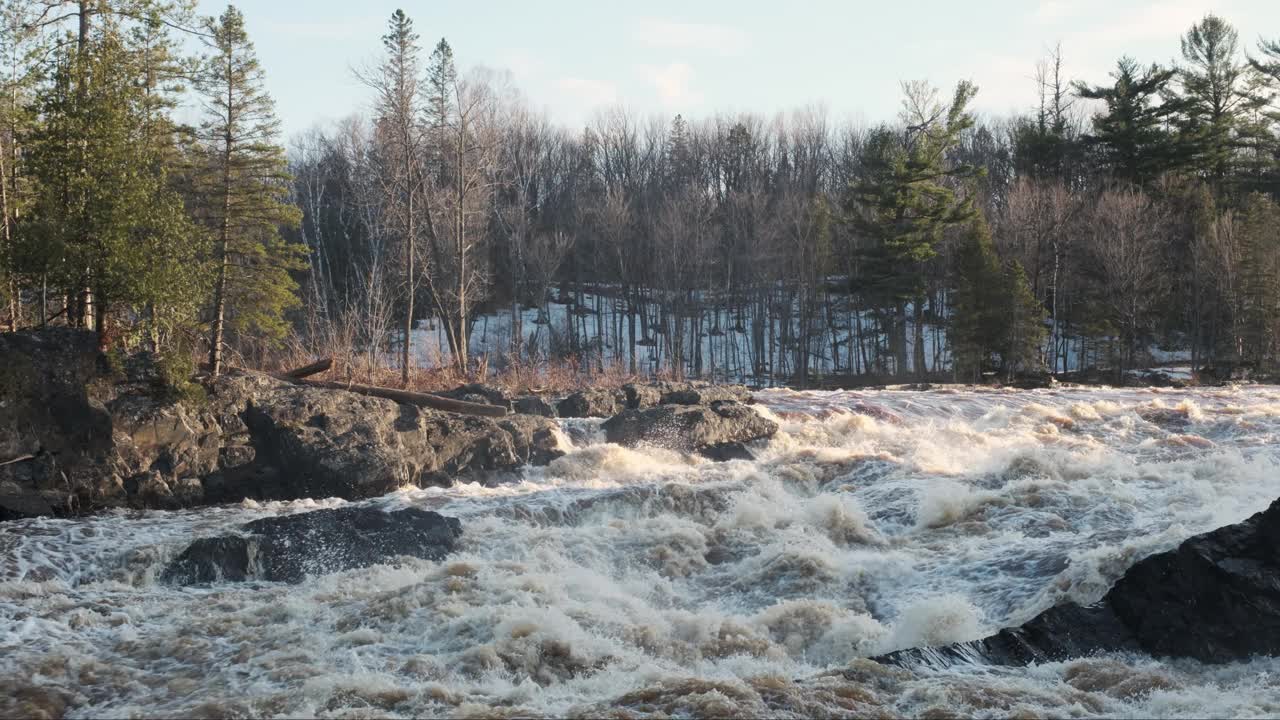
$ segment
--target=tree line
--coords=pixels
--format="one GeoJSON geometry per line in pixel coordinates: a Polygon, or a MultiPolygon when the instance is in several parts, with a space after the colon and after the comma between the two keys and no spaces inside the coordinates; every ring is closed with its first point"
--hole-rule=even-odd
{"type": "Polygon", "coordinates": [[[339,352],[347,366],[397,367],[406,383],[414,366],[439,362],[459,370],[569,360],[581,369],[808,384],[820,376],[955,377],[1099,367],[1118,373],[1151,362],[1151,347],[1181,348],[1194,366],[1275,368],[1280,349],[1280,39],[1246,47],[1228,21],[1210,14],[1185,31],[1168,66],[1121,57],[1109,78],[1096,84],[1065,76],[1062,50],[1054,48],[1038,66],[1028,112],[1011,117],[979,118],[972,108],[979,88],[963,80],[947,93],[924,82],[906,82],[899,116],[881,125],[836,124],[818,105],[774,116],[643,117],[619,107],[601,109],[583,129],[555,125],[498,72],[459,71],[447,40],[425,44],[405,12],[391,15],[378,61],[354,71],[373,99],[373,111],[301,134],[287,156],[240,12],[200,20],[185,2],[152,0],[26,0],[5,6],[6,91],[0,140],[3,293],[8,329],[57,322],[94,328],[108,341],[201,352],[216,373],[225,350],[252,359],[285,337],[316,352],[339,352]],[[195,127],[175,122],[177,102],[200,97],[205,120],[195,127]],[[190,36],[206,47],[196,58],[178,50],[190,36]]]}

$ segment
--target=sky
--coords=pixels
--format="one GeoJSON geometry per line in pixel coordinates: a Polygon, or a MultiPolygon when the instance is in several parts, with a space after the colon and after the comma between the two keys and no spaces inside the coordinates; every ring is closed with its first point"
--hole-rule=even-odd
{"type": "MultiPolygon", "coordinates": [[[[598,108],[621,104],[639,113],[692,118],[747,111],[770,115],[813,105],[824,105],[832,119],[873,123],[894,118],[900,105],[902,80],[926,80],[945,89],[966,78],[980,86],[975,109],[995,116],[1029,109],[1035,101],[1034,65],[1060,42],[1068,77],[1103,83],[1118,57],[1129,54],[1144,62],[1171,63],[1179,53],[1178,36],[1209,11],[1224,17],[1239,30],[1241,43],[1252,49],[1260,36],[1280,40],[1280,0],[899,0],[857,1],[655,0],[628,4],[597,0],[239,0],[287,136],[370,109],[371,93],[355,79],[353,70],[376,63],[390,13],[403,7],[429,50],[441,36],[448,39],[461,69],[478,66],[507,71],[532,104],[560,123],[581,127],[598,108]]],[[[226,7],[225,1],[200,0],[200,12],[214,15],[226,7]]]]}

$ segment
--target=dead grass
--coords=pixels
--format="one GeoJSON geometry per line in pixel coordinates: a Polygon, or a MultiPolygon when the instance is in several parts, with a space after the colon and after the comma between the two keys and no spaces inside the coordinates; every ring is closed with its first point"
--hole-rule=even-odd
{"type": "Polygon", "coordinates": [[[279,350],[263,354],[252,362],[246,360],[241,366],[277,372],[299,367],[326,357],[334,358],[334,369],[314,378],[339,382],[351,382],[423,392],[436,392],[450,390],[469,383],[482,383],[499,388],[511,395],[533,393],[565,393],[586,388],[618,387],[626,383],[669,378],[665,373],[657,376],[631,374],[624,363],[582,363],[574,357],[536,363],[518,362],[503,358],[500,368],[491,367],[487,355],[473,360],[468,372],[464,373],[450,363],[448,357],[428,357],[429,367],[411,367],[409,383],[403,382],[401,369],[396,365],[377,361],[363,353],[352,352],[340,342],[326,348],[308,348],[295,339],[279,350]]]}

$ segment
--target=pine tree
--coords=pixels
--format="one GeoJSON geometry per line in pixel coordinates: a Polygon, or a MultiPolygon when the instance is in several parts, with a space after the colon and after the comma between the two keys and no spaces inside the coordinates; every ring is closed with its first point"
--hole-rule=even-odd
{"type": "Polygon", "coordinates": [[[423,166],[425,139],[421,124],[424,110],[422,99],[419,36],[414,30],[412,20],[399,8],[389,20],[388,32],[383,38],[385,57],[375,74],[365,80],[378,93],[377,110],[378,135],[386,184],[385,210],[402,246],[405,303],[401,360],[402,382],[408,384],[412,355],[412,338],[415,316],[415,301],[421,272],[419,249],[421,226],[419,215],[426,210],[426,170],[423,166]]]}
{"type": "Polygon", "coordinates": [[[1023,267],[1017,260],[1010,260],[1004,265],[1000,286],[1007,310],[1004,336],[1000,348],[1002,365],[1007,379],[1011,379],[1016,371],[1041,368],[1042,350],[1047,333],[1045,325],[1046,313],[1042,305],[1036,298],[1029,284],[1023,267]]]}
{"type": "Polygon", "coordinates": [[[1000,261],[995,251],[989,228],[983,218],[979,217],[974,220],[964,243],[959,251],[956,276],[957,286],[954,293],[950,340],[955,358],[955,367],[958,373],[978,381],[983,372],[993,369],[993,357],[1002,344],[1002,309],[1003,305],[1000,261]]]}
{"type": "Polygon", "coordinates": [[[1264,88],[1258,95],[1272,103],[1267,107],[1258,109],[1254,120],[1257,130],[1252,136],[1256,141],[1254,150],[1256,187],[1260,190],[1269,192],[1273,198],[1280,200],[1280,108],[1275,106],[1275,99],[1280,96],[1280,40],[1258,40],[1258,57],[1250,57],[1249,62],[1264,88]]]}
{"type": "Polygon", "coordinates": [[[443,182],[446,169],[446,159],[448,143],[447,135],[456,104],[457,86],[458,78],[452,50],[446,39],[442,38],[434,49],[428,63],[426,115],[432,159],[431,168],[433,177],[439,182],[443,182]]]}
{"type": "Polygon", "coordinates": [[[1238,148],[1246,142],[1245,136],[1252,128],[1245,120],[1266,101],[1258,93],[1259,78],[1247,63],[1239,59],[1238,35],[1235,29],[1220,17],[1210,14],[1190,28],[1180,41],[1185,66],[1178,70],[1182,88],[1181,106],[1187,143],[1197,167],[1207,175],[1212,187],[1221,192],[1231,176],[1238,148]]]}
{"type": "Polygon", "coordinates": [[[32,134],[25,160],[36,187],[29,218],[22,224],[18,242],[19,262],[28,275],[46,277],[66,292],[71,323],[97,328],[104,345],[112,338],[107,321],[115,311],[131,306],[135,311],[180,293],[192,267],[187,237],[191,230],[180,197],[170,186],[162,156],[164,145],[143,137],[151,110],[138,80],[138,53],[128,45],[113,17],[105,16],[83,44],[68,46],[38,103],[44,123],[32,134]]]}
{"type": "Polygon", "coordinates": [[[300,220],[300,212],[288,202],[290,181],[284,151],[278,143],[279,125],[271,99],[263,87],[263,74],[240,12],[232,5],[208,26],[210,55],[201,85],[208,116],[200,131],[207,164],[204,180],[211,203],[205,212],[214,243],[214,276],[209,358],[210,372],[217,376],[222,367],[226,328],[255,330],[268,339],[280,338],[287,329],[282,314],[298,304],[297,284],[289,272],[304,269],[304,247],[285,243],[280,234],[281,226],[295,226],[300,220]]]}
{"type": "MultiPolygon", "coordinates": [[[[37,34],[25,23],[25,8],[20,3],[6,2],[0,10],[0,55],[3,59],[3,80],[0,84],[0,177],[0,302],[0,313],[7,314],[6,327],[11,332],[17,330],[21,308],[17,248],[17,222],[30,204],[30,182],[19,169],[22,147],[35,125],[34,98],[36,84],[40,77],[35,60],[41,54],[48,51],[37,34]]],[[[40,322],[44,321],[44,308],[42,304],[40,322]]]]}
{"type": "Polygon", "coordinates": [[[863,254],[861,282],[871,295],[894,306],[891,334],[898,374],[907,373],[905,303],[913,304],[915,324],[915,372],[924,372],[923,313],[924,297],[923,264],[932,259],[945,229],[969,223],[976,211],[971,201],[956,193],[956,183],[979,174],[972,166],[949,162],[948,153],[956,146],[962,133],[974,125],[968,106],[978,89],[969,82],[960,82],[947,106],[938,102],[933,91],[923,84],[907,84],[904,105],[905,132],[900,134],[886,127],[873,132],[868,142],[863,176],[851,185],[846,200],[846,220],[871,241],[863,254]]]}
{"type": "Polygon", "coordinates": [[[1243,218],[1240,234],[1242,256],[1241,305],[1237,312],[1242,319],[1242,360],[1261,367],[1274,360],[1276,355],[1280,317],[1280,207],[1268,197],[1255,193],[1246,198],[1241,214],[1243,218]]]}
{"type": "Polygon", "coordinates": [[[1002,263],[995,250],[986,220],[979,216],[973,221],[959,255],[951,330],[957,372],[978,381],[982,372],[1001,369],[1008,380],[1017,371],[1038,364],[1046,333],[1044,309],[1034,296],[1020,264],[1015,261],[1002,263]]]}
{"type": "Polygon", "coordinates": [[[1106,109],[1093,117],[1093,133],[1084,137],[1085,144],[1099,150],[1101,163],[1114,178],[1138,185],[1149,183],[1166,171],[1186,164],[1187,148],[1169,128],[1179,110],[1179,104],[1171,99],[1170,84],[1177,72],[1154,64],[1143,70],[1133,58],[1125,57],[1118,61],[1111,86],[1091,86],[1076,82],[1076,93],[1083,98],[1103,101],[1106,109]]]}

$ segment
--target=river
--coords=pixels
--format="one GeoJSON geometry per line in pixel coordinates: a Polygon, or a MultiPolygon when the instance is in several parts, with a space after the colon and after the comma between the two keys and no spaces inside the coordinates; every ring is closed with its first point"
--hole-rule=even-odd
{"type": "Polygon", "coordinates": [[[1223,666],[1115,654],[1021,669],[965,664],[944,668],[887,668],[865,658],[902,648],[974,639],[1026,620],[1061,601],[1094,602],[1136,561],[1196,534],[1244,519],[1280,496],[1280,388],[1256,387],[1198,390],[970,390],[758,393],[758,408],[782,427],[755,460],[714,463],[659,450],[630,450],[604,443],[597,420],[561,420],[574,449],[546,468],[530,468],[516,484],[406,490],[368,502],[390,508],[414,505],[462,519],[460,549],[442,562],[414,560],[311,578],[302,584],[244,583],[182,588],[157,583],[158,572],[194,537],[219,534],[246,520],[343,504],[331,498],[178,511],[117,512],[76,520],[39,519],[0,524],[0,715],[92,717],[734,716],[1235,717],[1280,715],[1280,662],[1269,658],[1223,666]]]}

